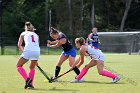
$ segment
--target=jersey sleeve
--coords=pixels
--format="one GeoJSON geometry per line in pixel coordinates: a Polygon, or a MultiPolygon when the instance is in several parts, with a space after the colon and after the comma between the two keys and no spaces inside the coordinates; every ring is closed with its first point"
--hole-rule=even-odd
{"type": "Polygon", "coordinates": [[[60,33],[61,37],[57,39],[59,40],[67,37],[64,35],[66,34],[60,33]]]}
{"type": "Polygon", "coordinates": [[[25,34],[25,32],[23,32],[22,31],[21,36],[24,36],[25,34]]]}

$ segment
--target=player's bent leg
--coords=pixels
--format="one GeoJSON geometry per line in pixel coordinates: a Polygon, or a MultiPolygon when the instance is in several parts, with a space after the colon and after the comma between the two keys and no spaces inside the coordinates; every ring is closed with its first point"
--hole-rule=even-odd
{"type": "MultiPolygon", "coordinates": [[[[72,57],[70,54],[69,59],[69,64],[71,68],[72,66],[73,65],[75,61],[75,57],[72,57]]],[[[78,75],[74,78],[76,79],[76,78],[80,73],[80,71],[77,66],[73,68],[74,72],[78,75]]],[[[82,82],[86,81],[84,80],[86,79],[82,77],[79,81],[82,82]]]]}
{"type": "Polygon", "coordinates": [[[60,66],[59,67],[63,64],[64,61],[68,59],[68,56],[66,56],[63,54],[61,54],[59,58],[58,62],[56,66],[60,66]]]}
{"type": "Polygon", "coordinates": [[[87,72],[88,70],[89,69],[85,67],[81,70],[80,74],[76,77],[76,79],[71,81],[71,83],[79,83],[83,81],[80,81],[87,72]]]}
{"type": "Polygon", "coordinates": [[[97,67],[99,75],[105,76],[113,79],[112,83],[115,83],[120,80],[120,79],[121,78],[116,75],[108,71],[103,69],[104,67],[104,62],[100,60],[98,60],[97,63],[97,67]]]}
{"type": "MultiPolygon", "coordinates": [[[[73,65],[75,61],[75,57],[72,57],[70,54],[69,59],[69,64],[71,68],[72,66],[73,65]]],[[[76,67],[72,69],[74,70],[74,71],[78,76],[80,74],[80,70],[76,67]]]]}
{"type": "MultiPolygon", "coordinates": [[[[96,62],[94,60],[90,60],[90,61],[86,66],[85,64],[85,69],[87,68],[87,70],[86,69],[85,71],[86,72],[85,75],[87,72],[86,71],[88,71],[88,69],[92,67],[96,65],[96,62]]],[[[84,81],[82,76],[81,80],[78,76],[77,79],[82,82],[84,81]],[[80,79],[78,79],[78,78],[79,78],[80,79]]]]}
{"type": "Polygon", "coordinates": [[[28,60],[22,57],[20,57],[18,61],[16,66],[19,67],[20,65],[20,67],[24,65],[28,60]]]}
{"type": "MultiPolygon", "coordinates": [[[[62,53],[59,58],[59,60],[56,66],[55,71],[55,77],[57,77],[58,76],[61,69],[61,66],[65,60],[67,60],[68,57],[63,55],[62,53]]],[[[56,79],[54,82],[57,81],[56,79]]]]}
{"type": "Polygon", "coordinates": [[[19,73],[24,79],[26,81],[28,77],[26,72],[24,68],[22,67],[28,60],[25,59],[21,57],[22,58],[19,58],[17,65],[17,70],[19,73]]]}
{"type": "Polygon", "coordinates": [[[84,75],[89,71],[87,70],[95,65],[97,64],[92,60],[81,70],[81,72],[80,73],[75,80],[71,81],[71,83],[77,83],[82,82],[84,81],[80,81],[84,75]]]}
{"type": "Polygon", "coordinates": [[[33,88],[34,88],[33,84],[35,73],[35,67],[37,64],[37,60],[31,60],[31,63],[29,69],[30,67],[29,78],[31,79],[31,83],[28,84],[28,87],[33,88]]]}
{"type": "Polygon", "coordinates": [[[29,60],[24,59],[26,58],[20,57],[22,58],[19,58],[17,65],[17,69],[21,76],[24,78],[25,82],[25,88],[24,86],[25,90],[27,88],[27,84],[31,82],[29,79],[27,74],[24,68],[22,66],[29,60]]]}

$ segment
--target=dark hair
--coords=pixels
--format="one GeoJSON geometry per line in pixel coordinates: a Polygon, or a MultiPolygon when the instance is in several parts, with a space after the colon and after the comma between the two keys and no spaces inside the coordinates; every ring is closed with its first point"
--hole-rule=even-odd
{"type": "Polygon", "coordinates": [[[85,43],[85,39],[82,37],[77,38],[75,39],[76,43],[80,43],[80,45],[84,45],[85,43]]]}
{"type": "Polygon", "coordinates": [[[30,22],[26,22],[25,25],[26,26],[30,26],[32,24],[30,22]]]}
{"type": "Polygon", "coordinates": [[[56,29],[52,27],[51,28],[50,34],[56,34],[60,32],[56,29]]]}
{"type": "Polygon", "coordinates": [[[34,28],[32,24],[30,23],[32,22],[25,22],[25,30],[30,31],[34,31],[34,28]]]}

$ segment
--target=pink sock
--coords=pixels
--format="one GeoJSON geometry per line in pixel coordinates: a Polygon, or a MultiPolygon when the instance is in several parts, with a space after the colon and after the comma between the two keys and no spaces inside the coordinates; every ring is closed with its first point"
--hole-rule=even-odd
{"type": "Polygon", "coordinates": [[[28,77],[26,72],[23,67],[17,67],[17,69],[20,74],[24,79],[26,81],[28,77]]]}
{"type": "Polygon", "coordinates": [[[77,80],[81,80],[82,77],[87,73],[88,69],[84,67],[80,73],[77,77],[77,80]]]}
{"type": "Polygon", "coordinates": [[[30,69],[29,76],[30,79],[31,77],[32,81],[31,85],[33,85],[34,76],[35,74],[35,70],[34,69],[30,69]]]}
{"type": "Polygon", "coordinates": [[[108,71],[102,70],[104,71],[101,71],[100,75],[108,77],[113,79],[117,77],[116,75],[108,71]]]}

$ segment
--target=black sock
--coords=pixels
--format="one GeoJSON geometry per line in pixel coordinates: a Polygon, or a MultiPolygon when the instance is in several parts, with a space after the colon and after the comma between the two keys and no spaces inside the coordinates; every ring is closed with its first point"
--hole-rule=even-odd
{"type": "Polygon", "coordinates": [[[56,78],[59,74],[61,68],[58,66],[56,66],[55,72],[55,76],[56,78]]]}
{"type": "Polygon", "coordinates": [[[80,70],[76,67],[73,68],[73,69],[78,76],[80,74],[80,70]]]}

